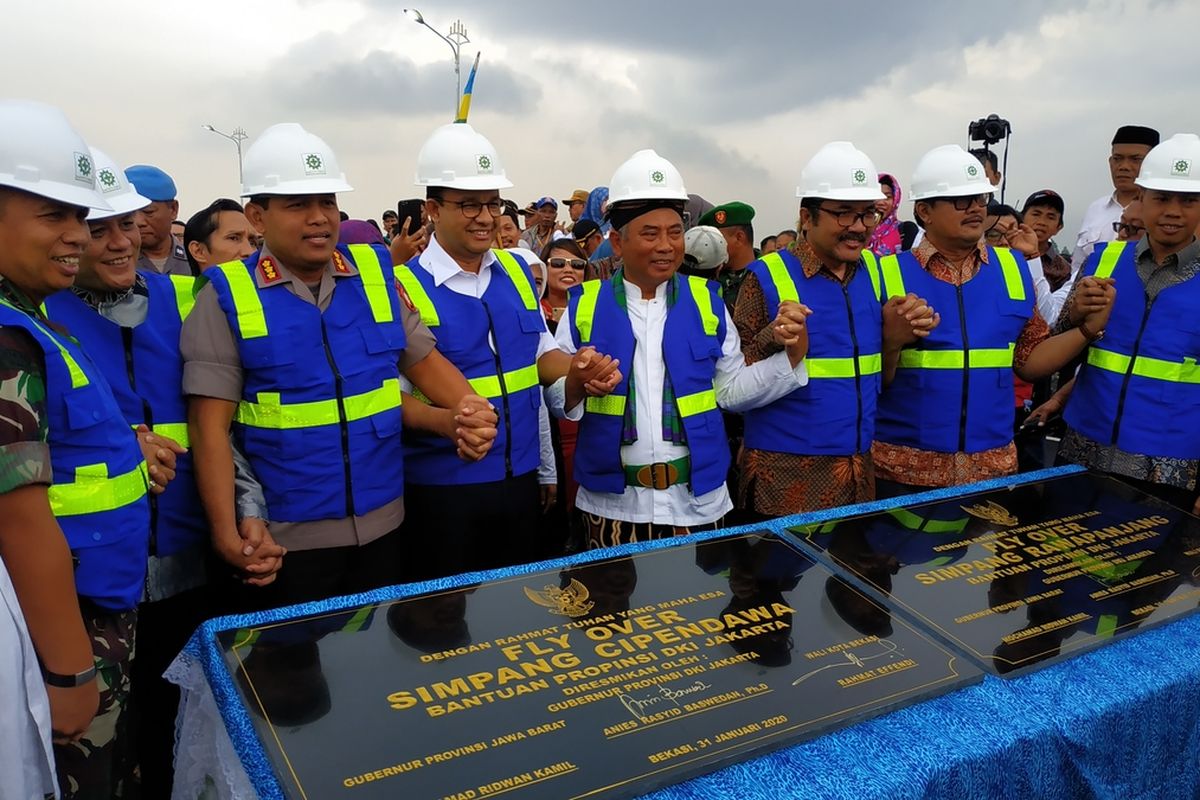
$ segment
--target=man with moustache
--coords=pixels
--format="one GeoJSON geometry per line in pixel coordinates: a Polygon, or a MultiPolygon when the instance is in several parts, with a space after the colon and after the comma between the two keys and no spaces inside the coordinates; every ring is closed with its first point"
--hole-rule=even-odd
{"type": "Polygon", "coordinates": [[[135,165],[126,169],[125,175],[141,195],[150,199],[151,203],[138,213],[138,226],[142,241],[142,250],[138,264],[138,269],[157,272],[161,274],[194,275],[182,242],[172,231],[172,226],[179,213],[176,185],[171,177],[160,168],[148,165],[135,165]]]}
{"type": "Polygon", "coordinates": [[[558,344],[570,352],[590,347],[616,355],[626,373],[609,396],[578,403],[559,394],[549,405],[555,415],[581,420],[575,458],[575,473],[580,484],[576,504],[585,514],[589,546],[594,548],[715,529],[733,507],[726,484],[730,455],[720,409],[739,411],[765,405],[806,384],[808,376],[802,363],[809,344],[805,324],[808,309],[796,302],[783,302],[771,330],[784,351],[747,367],[737,333],[715,282],[678,274],[685,252],[683,211],[689,197],[677,168],[652,150],[641,150],[619,167],[610,181],[608,216],[613,226],[609,241],[624,265],[610,279],[588,281],[571,291],[567,310],[557,330],[558,344]]]}
{"type": "Polygon", "coordinates": [[[126,421],[132,427],[151,430],[175,444],[177,478],[163,495],[150,495],[150,540],[145,593],[138,607],[138,650],[131,674],[131,709],[143,795],[155,797],[170,794],[174,722],[179,700],[179,690],[160,677],[209,611],[210,596],[204,591],[208,537],[187,447],[186,406],[181,387],[183,364],[179,349],[180,328],[193,303],[194,278],[136,270],[140,237],[135,214],[151,201],[137,193],[107,154],[91,148],[100,190],[111,211],[92,210],[87,218],[91,236],[79,261],[79,271],[72,289],[49,296],[44,304],[48,317],[73,332],[110,385],[126,421]]]}
{"type": "MultiPolygon", "coordinates": [[[[1197,471],[1200,466],[1200,370],[1195,366],[1200,353],[1200,323],[1195,312],[1200,303],[1200,247],[1195,232],[1200,223],[1200,136],[1179,133],[1152,149],[1141,163],[1136,185],[1141,189],[1141,213],[1146,235],[1139,241],[1121,241],[1099,244],[1088,260],[1073,298],[1083,292],[1083,281],[1111,280],[1116,286],[1116,300],[1106,328],[1094,330],[1064,416],[1068,427],[1059,450],[1059,458],[1106,472],[1186,510],[1200,512],[1196,496],[1197,471]]],[[[1078,329],[1092,324],[1069,304],[1070,312],[1059,319],[1056,329],[1078,329]]]]}
{"type": "MultiPolygon", "coordinates": [[[[527,264],[508,251],[492,248],[503,206],[498,190],[511,187],[498,151],[467,123],[452,123],[434,130],[417,156],[416,183],[426,188],[426,209],[435,229],[426,250],[397,271],[399,279],[425,324],[436,334],[440,350],[467,378],[476,393],[487,398],[499,418],[493,450],[485,460],[463,465],[455,456],[453,445],[437,437],[409,431],[405,439],[409,542],[417,549],[412,559],[422,579],[529,561],[539,521],[539,413],[542,408],[542,385],[565,379],[559,389],[573,406],[581,401],[591,380],[594,392],[605,393],[620,376],[615,361],[590,351],[573,359],[559,349],[548,329],[527,264]]],[[[541,198],[539,209],[553,208],[552,198],[541,198]]]]}
{"type": "Polygon", "coordinates": [[[401,580],[398,527],[404,515],[401,425],[420,427],[450,438],[465,458],[483,458],[494,435],[495,417],[460,374],[434,347],[433,337],[396,287],[390,255],[382,245],[336,246],[340,221],[336,193],[351,190],[329,145],[296,123],[270,126],[245,152],[243,192],[250,223],[264,235],[263,250],[243,261],[226,262],[208,270],[181,335],[184,392],[189,396],[188,431],[195,457],[197,483],[217,553],[234,568],[247,573],[261,547],[276,555],[272,573],[253,573],[258,589],[261,606],[283,605],[361,591],[401,580]],[[238,527],[234,507],[234,466],[229,434],[232,427],[237,448],[245,455],[264,491],[270,519],[246,537],[238,527]],[[403,374],[438,406],[402,400],[399,378],[403,374]]]}
{"type": "Polygon", "coordinates": [[[877,262],[867,245],[873,228],[881,220],[874,204],[883,198],[872,159],[848,142],[833,142],[821,148],[803,168],[797,195],[801,198],[799,216],[803,236],[789,251],[770,253],[749,264],[734,315],[747,363],[754,364],[780,350],[769,325],[783,302],[802,302],[813,311],[807,322],[809,346],[804,362],[810,381],[777,401],[745,413],[745,444],[741,463],[738,507],[766,518],[874,500],[874,468],[870,452],[874,435],[876,402],[881,385],[893,377],[902,348],[928,335],[939,319],[925,301],[911,294],[883,301],[877,262]]]}
{"type": "Polygon", "coordinates": [[[894,380],[880,397],[874,452],[879,497],[961,484],[1016,472],[1017,458],[1013,437],[1013,372],[1028,382],[1045,376],[1065,365],[1101,334],[1112,304],[1112,286],[1089,277],[1074,300],[1073,313],[1081,326],[1054,336],[1036,309],[1034,285],[1024,256],[1005,247],[988,247],[981,241],[992,188],[977,160],[956,144],[933,149],[922,157],[913,172],[914,215],[926,238],[911,251],[882,258],[879,265],[887,297],[917,293],[942,313],[941,323],[929,336],[901,350],[894,380]]]}

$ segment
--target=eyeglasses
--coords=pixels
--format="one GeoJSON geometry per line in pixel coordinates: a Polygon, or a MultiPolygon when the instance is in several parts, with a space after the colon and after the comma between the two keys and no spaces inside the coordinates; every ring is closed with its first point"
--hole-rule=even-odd
{"type": "Polygon", "coordinates": [[[1123,233],[1129,238],[1140,237],[1146,229],[1142,226],[1134,225],[1120,222],[1112,222],[1112,230],[1119,235],[1123,233]]]}
{"type": "Polygon", "coordinates": [[[985,240],[990,243],[995,243],[1007,240],[1019,230],[1015,227],[1009,228],[1001,228],[994,226],[985,232],[985,240]]]}
{"type": "Polygon", "coordinates": [[[817,206],[818,210],[827,214],[835,219],[840,227],[849,228],[857,221],[861,221],[867,228],[878,224],[882,220],[882,215],[874,209],[858,212],[852,210],[832,211],[822,206],[817,206]]]}
{"type": "Polygon", "coordinates": [[[472,219],[478,218],[485,207],[493,218],[500,216],[505,204],[499,198],[485,203],[481,203],[473,201],[457,201],[438,198],[431,198],[440,204],[457,206],[465,218],[472,219]]]}
{"type": "Polygon", "coordinates": [[[556,257],[548,259],[547,263],[551,268],[560,269],[571,267],[572,269],[581,271],[585,270],[587,262],[581,259],[575,258],[568,259],[566,258],[556,257]]]}
{"type": "Polygon", "coordinates": [[[934,198],[952,204],[957,211],[967,211],[973,206],[987,207],[993,198],[993,193],[986,193],[978,195],[948,198],[934,198]]]}

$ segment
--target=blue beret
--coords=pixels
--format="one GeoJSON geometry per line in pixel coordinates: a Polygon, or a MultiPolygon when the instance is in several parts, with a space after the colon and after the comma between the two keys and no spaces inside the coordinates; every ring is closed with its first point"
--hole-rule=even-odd
{"type": "Polygon", "coordinates": [[[134,165],[125,169],[125,176],[134,186],[139,194],[155,202],[175,200],[177,194],[176,184],[169,175],[157,167],[146,165],[134,165]]]}

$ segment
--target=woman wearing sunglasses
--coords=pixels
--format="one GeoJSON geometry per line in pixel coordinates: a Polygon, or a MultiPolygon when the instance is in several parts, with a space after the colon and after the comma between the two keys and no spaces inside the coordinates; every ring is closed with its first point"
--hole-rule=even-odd
{"type": "Polygon", "coordinates": [[[546,266],[546,287],[542,302],[550,330],[554,332],[567,304],[567,295],[569,288],[583,283],[587,259],[581,247],[571,239],[567,238],[549,242],[542,250],[541,257],[546,266]]]}

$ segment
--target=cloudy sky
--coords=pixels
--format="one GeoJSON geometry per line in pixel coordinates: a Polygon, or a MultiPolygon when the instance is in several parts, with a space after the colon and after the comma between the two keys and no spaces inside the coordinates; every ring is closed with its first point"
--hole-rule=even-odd
{"type": "Polygon", "coordinates": [[[185,217],[215,197],[238,193],[234,144],[202,129],[205,122],[228,132],[240,124],[253,136],[274,122],[297,121],[332,144],[355,191],[341,200],[351,217],[373,217],[410,195],[416,154],[429,131],[452,118],[455,91],[450,47],[401,13],[407,2],[417,2],[427,21],[443,32],[460,17],[472,41],[463,47],[463,78],[476,51],[483,51],[470,122],[499,148],[518,202],[605,184],[616,166],[638,148],[652,147],[679,166],[689,189],[716,203],[739,198],[756,206],[758,236],[792,226],[795,214],[794,188],[803,163],[827,140],[850,139],[906,186],[917,157],[936,144],[966,142],[967,121],[995,112],[1013,121],[1008,196],[1010,203],[1039,188],[1054,187],[1066,197],[1068,242],[1088,202],[1110,190],[1105,159],[1114,127],[1129,122],[1153,125],[1166,134],[1200,129],[1196,103],[1200,4],[1162,0],[969,3],[936,0],[912,3],[752,0],[748,2],[616,0],[595,4],[403,0],[207,0],[199,2],[44,0],[6,8],[0,34],[5,93],[59,104],[88,140],[123,163],[156,163],[176,177],[185,217]]]}

